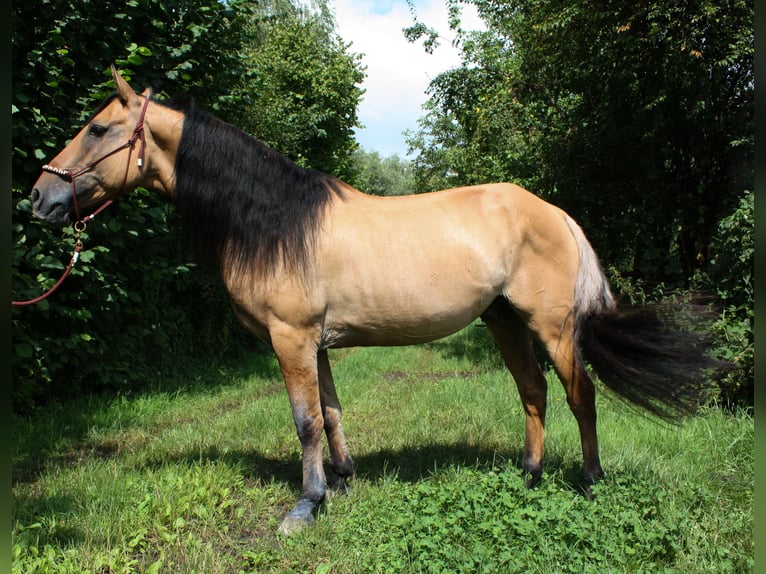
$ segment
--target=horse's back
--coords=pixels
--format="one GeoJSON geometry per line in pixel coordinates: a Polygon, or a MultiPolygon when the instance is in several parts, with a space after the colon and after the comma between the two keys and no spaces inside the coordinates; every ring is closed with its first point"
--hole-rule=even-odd
{"type": "Polygon", "coordinates": [[[368,196],[357,192],[348,201],[336,202],[326,236],[331,252],[341,254],[339,262],[343,267],[349,267],[350,258],[359,257],[388,266],[391,272],[418,274],[420,268],[434,273],[440,266],[454,273],[460,272],[452,262],[462,265],[474,275],[495,284],[502,283],[508,272],[518,272],[517,266],[526,267],[536,259],[553,260],[560,266],[573,259],[577,262],[577,248],[564,211],[517,185],[510,183],[492,183],[451,189],[416,195],[391,197],[368,196]]]}

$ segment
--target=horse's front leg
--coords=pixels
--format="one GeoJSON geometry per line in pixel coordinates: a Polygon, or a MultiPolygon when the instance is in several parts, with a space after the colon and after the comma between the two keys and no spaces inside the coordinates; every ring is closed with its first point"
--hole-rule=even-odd
{"type": "Polygon", "coordinates": [[[341,407],[336,391],[326,350],[321,350],[318,355],[318,373],[324,426],[329,445],[332,464],[333,476],[331,487],[340,492],[346,492],[348,488],[347,480],[354,474],[354,464],[347,447],[341,419],[341,407]]]}
{"type": "Polygon", "coordinates": [[[280,364],[290,401],[295,425],[302,449],[302,460],[303,478],[301,495],[296,505],[284,518],[279,528],[280,533],[289,534],[314,521],[313,512],[324,499],[327,487],[322,458],[321,439],[324,427],[318,379],[317,362],[317,347],[312,338],[298,331],[292,330],[277,337],[272,336],[272,343],[280,364]]]}

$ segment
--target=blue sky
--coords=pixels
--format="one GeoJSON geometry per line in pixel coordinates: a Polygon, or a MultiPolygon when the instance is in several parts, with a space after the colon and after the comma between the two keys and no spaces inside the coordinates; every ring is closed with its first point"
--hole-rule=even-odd
{"type": "MultiPolygon", "coordinates": [[[[352,43],[349,51],[363,54],[363,62],[367,67],[367,77],[362,87],[366,90],[358,111],[360,121],[366,127],[356,132],[357,140],[366,151],[378,151],[383,157],[395,154],[405,158],[407,149],[403,130],[417,130],[417,120],[421,113],[421,107],[426,100],[425,90],[433,77],[459,63],[459,52],[446,40],[431,54],[426,54],[421,43],[409,44],[401,31],[413,22],[406,0],[334,0],[331,4],[335,13],[338,33],[343,40],[352,43]]],[[[448,31],[446,3],[442,0],[420,0],[415,3],[418,17],[429,26],[434,26],[445,35],[448,31]]],[[[480,21],[473,11],[463,8],[464,28],[470,29],[480,26],[480,21]]]]}
{"type": "Polygon", "coordinates": [[[370,11],[375,14],[385,15],[391,11],[398,0],[373,0],[369,3],[371,4],[370,11]]]}

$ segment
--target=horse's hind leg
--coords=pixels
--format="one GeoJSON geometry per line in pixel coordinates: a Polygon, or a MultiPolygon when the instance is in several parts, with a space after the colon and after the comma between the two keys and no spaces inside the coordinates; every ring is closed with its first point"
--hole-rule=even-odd
{"type": "Polygon", "coordinates": [[[318,352],[318,372],[321,404],[324,421],[324,428],[328,441],[334,478],[331,485],[335,490],[343,491],[347,490],[347,479],[353,475],[354,467],[353,462],[347,447],[341,420],[341,407],[337,395],[328,359],[327,350],[318,352]]]}
{"type": "Polygon", "coordinates": [[[535,355],[531,333],[525,324],[504,300],[497,300],[482,317],[493,336],[504,360],[516,383],[526,413],[525,440],[522,466],[527,487],[532,487],[541,479],[544,450],[544,433],[547,393],[547,384],[535,355]]]}
{"type": "Polygon", "coordinates": [[[555,369],[565,389],[568,404],[577,421],[580,433],[583,456],[583,468],[586,490],[590,494],[590,487],[595,481],[604,476],[600,461],[597,434],[597,418],[595,400],[595,387],[582,362],[577,353],[574,335],[574,320],[570,312],[565,318],[549,318],[547,329],[540,329],[538,334],[552,361],[555,369]]]}

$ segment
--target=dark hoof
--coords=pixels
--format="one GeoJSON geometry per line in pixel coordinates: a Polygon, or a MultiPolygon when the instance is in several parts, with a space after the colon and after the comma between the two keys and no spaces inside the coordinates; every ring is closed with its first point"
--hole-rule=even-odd
{"type": "Polygon", "coordinates": [[[604,476],[604,472],[599,466],[599,468],[585,476],[583,489],[585,495],[587,499],[592,500],[594,497],[591,487],[600,481],[604,476]]]}
{"type": "Polygon", "coordinates": [[[524,471],[521,476],[524,478],[525,486],[528,490],[534,487],[541,481],[542,477],[542,470],[528,471],[524,471]]]}
{"type": "Polygon", "coordinates": [[[347,477],[338,475],[334,475],[331,479],[328,486],[334,493],[346,495],[351,491],[351,487],[347,481],[347,477]]]}

